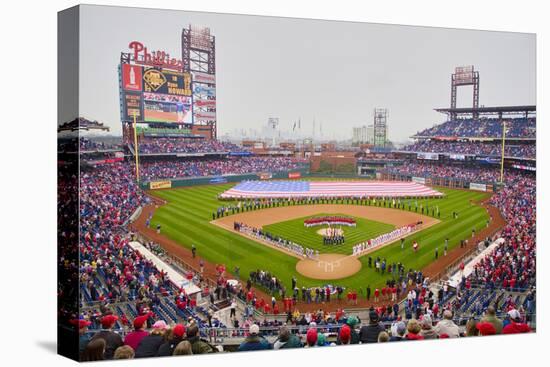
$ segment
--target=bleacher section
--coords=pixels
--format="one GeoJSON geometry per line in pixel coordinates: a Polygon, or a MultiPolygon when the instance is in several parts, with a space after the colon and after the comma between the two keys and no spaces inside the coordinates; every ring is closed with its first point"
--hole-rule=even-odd
{"type": "MultiPolygon", "coordinates": [[[[417,133],[413,138],[424,137],[446,137],[479,138],[502,138],[502,120],[497,118],[487,118],[475,119],[469,118],[463,119],[451,120],[424,130],[417,133]]],[[[530,139],[536,139],[536,118],[513,118],[511,119],[506,119],[507,127],[506,138],[530,139]]]]}

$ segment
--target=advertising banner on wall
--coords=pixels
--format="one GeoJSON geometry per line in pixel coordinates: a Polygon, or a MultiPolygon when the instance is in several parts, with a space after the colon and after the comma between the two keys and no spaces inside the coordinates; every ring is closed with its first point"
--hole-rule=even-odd
{"type": "Polygon", "coordinates": [[[536,167],[532,166],[517,164],[512,164],[512,167],[517,169],[531,171],[535,172],[536,171],[536,167]]]}
{"type": "Polygon", "coordinates": [[[194,106],[200,108],[215,108],[216,106],[216,100],[212,99],[212,100],[199,99],[195,99],[194,102],[194,106]]]}
{"type": "Polygon", "coordinates": [[[171,181],[169,180],[165,180],[167,181],[157,181],[151,182],[150,181],[149,186],[151,190],[162,189],[171,188],[171,181]]]}
{"type": "Polygon", "coordinates": [[[465,155],[461,154],[450,154],[449,157],[450,159],[455,160],[465,160],[465,155]]]}
{"type": "Polygon", "coordinates": [[[143,115],[142,92],[132,92],[128,91],[122,94],[122,107],[123,119],[126,121],[132,121],[135,113],[136,121],[140,121],[143,119],[143,115]]]}
{"type": "Polygon", "coordinates": [[[299,172],[289,172],[288,174],[288,178],[291,179],[296,179],[301,177],[301,173],[299,172]]]}
{"type": "Polygon", "coordinates": [[[258,175],[261,181],[262,180],[268,180],[272,178],[272,174],[268,172],[264,173],[262,173],[258,174],[258,175]]]}
{"type": "Polygon", "coordinates": [[[482,191],[486,191],[487,189],[486,185],[484,184],[474,183],[470,183],[470,190],[482,191]]]}
{"type": "Polygon", "coordinates": [[[438,160],[439,156],[439,154],[437,153],[417,153],[417,159],[432,160],[438,160]]]}
{"type": "Polygon", "coordinates": [[[140,66],[128,64],[122,64],[122,88],[126,91],[142,91],[142,67],[140,66]]]}
{"type": "Polygon", "coordinates": [[[204,73],[198,72],[192,72],[192,78],[193,82],[199,83],[214,84],[215,84],[215,75],[211,74],[204,73]]]}
{"type": "Polygon", "coordinates": [[[252,152],[247,151],[243,151],[237,152],[231,151],[233,152],[229,152],[229,156],[251,156],[252,154],[252,152]]]}
{"type": "Polygon", "coordinates": [[[412,181],[417,183],[424,184],[425,184],[426,181],[425,178],[421,177],[412,177],[412,181]]]}
{"type": "Polygon", "coordinates": [[[479,156],[475,159],[481,164],[500,164],[500,160],[499,158],[479,156]]]}
{"type": "Polygon", "coordinates": [[[214,112],[208,112],[196,111],[194,114],[194,120],[197,121],[211,121],[216,120],[216,113],[214,112]]]}
{"type": "Polygon", "coordinates": [[[196,95],[205,95],[209,97],[214,97],[216,96],[216,92],[215,88],[214,88],[199,84],[194,84],[193,87],[193,93],[196,95]]]}
{"type": "Polygon", "coordinates": [[[226,183],[228,182],[226,178],[222,176],[218,176],[220,177],[215,177],[210,179],[209,182],[211,184],[217,184],[226,183]]]}

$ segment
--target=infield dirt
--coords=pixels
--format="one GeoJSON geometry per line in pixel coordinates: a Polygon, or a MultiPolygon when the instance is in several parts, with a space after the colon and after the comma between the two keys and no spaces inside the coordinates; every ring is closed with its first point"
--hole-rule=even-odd
{"type": "Polygon", "coordinates": [[[221,218],[210,222],[226,229],[230,227],[232,230],[234,222],[241,222],[253,227],[260,228],[266,225],[322,213],[327,214],[344,214],[390,224],[399,227],[420,221],[424,223],[424,228],[440,222],[437,219],[416,213],[395,209],[370,206],[341,205],[327,204],[318,204],[316,205],[309,205],[289,206],[265,209],[260,211],[254,211],[241,213],[221,218]]]}

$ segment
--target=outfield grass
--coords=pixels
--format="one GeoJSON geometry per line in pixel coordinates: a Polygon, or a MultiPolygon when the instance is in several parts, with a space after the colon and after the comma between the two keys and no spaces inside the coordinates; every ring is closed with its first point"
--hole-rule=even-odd
{"type": "MultiPolygon", "coordinates": [[[[363,264],[362,270],[353,276],[333,281],[324,281],[314,280],[297,274],[295,267],[297,259],[209,223],[212,214],[218,206],[227,204],[216,199],[217,195],[231,187],[233,183],[223,185],[201,186],[151,192],[156,196],[168,201],[168,204],[158,209],[152,219],[152,228],[161,223],[163,234],[189,248],[195,243],[197,250],[197,255],[213,263],[224,263],[231,272],[236,265],[240,267],[241,278],[247,278],[250,271],[258,269],[270,270],[283,281],[289,289],[292,275],[296,276],[299,286],[314,286],[330,283],[342,285],[354,289],[363,288],[368,284],[373,288],[384,284],[388,275],[383,276],[366,267],[368,256],[364,256],[360,260],[363,264]]],[[[485,227],[488,216],[485,209],[472,203],[487,197],[487,193],[441,188],[437,188],[447,196],[442,199],[426,199],[418,201],[419,205],[438,205],[441,212],[441,222],[412,236],[407,241],[407,247],[402,251],[398,241],[375,252],[370,256],[386,258],[389,263],[402,262],[406,268],[422,269],[434,260],[434,250],[437,245],[442,256],[444,239],[449,238],[449,250],[459,245],[461,239],[469,238],[473,227],[477,231],[485,227]],[[415,255],[410,247],[411,240],[417,240],[420,244],[419,250],[415,255]],[[459,213],[459,219],[452,219],[451,214],[454,210],[459,213]]]]}
{"type": "MultiPolygon", "coordinates": [[[[345,243],[340,245],[324,245],[322,236],[316,232],[323,228],[327,228],[327,226],[323,226],[305,227],[303,222],[313,216],[309,216],[273,224],[262,227],[264,230],[271,233],[300,244],[311,249],[317,250],[321,253],[330,253],[351,254],[353,245],[376,237],[383,234],[391,231],[396,227],[390,224],[374,221],[358,217],[353,217],[356,221],[356,227],[342,226],[336,226],[344,231],[345,239],[345,243]]],[[[349,215],[339,214],[330,214],[320,213],[315,216],[335,216],[350,217],[349,215]]]]}

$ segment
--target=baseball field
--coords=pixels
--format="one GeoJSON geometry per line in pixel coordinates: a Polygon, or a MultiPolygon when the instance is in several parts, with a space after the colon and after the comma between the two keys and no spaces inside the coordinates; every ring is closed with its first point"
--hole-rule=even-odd
{"type": "Polygon", "coordinates": [[[486,227],[489,216],[484,208],[476,203],[488,198],[488,193],[442,188],[436,189],[446,195],[442,198],[421,199],[406,202],[412,204],[412,210],[387,208],[341,203],[337,205],[300,205],[263,209],[231,215],[212,222],[212,214],[217,208],[232,203],[216,199],[218,195],[235,184],[225,184],[153,191],[149,193],[167,202],[156,208],[148,231],[151,235],[157,224],[161,224],[161,237],[188,249],[195,244],[198,256],[213,264],[225,264],[228,271],[233,272],[234,267],[239,267],[241,279],[246,279],[251,271],[260,269],[269,271],[282,280],[289,290],[292,276],[296,277],[300,286],[341,285],[349,289],[365,288],[367,284],[373,288],[383,286],[390,275],[382,275],[368,266],[368,257],[386,258],[388,264],[401,262],[408,269],[420,270],[434,262],[436,246],[442,257],[445,238],[449,238],[449,251],[459,246],[461,240],[470,238],[474,228],[477,232],[486,227]],[[245,221],[252,225],[260,225],[278,235],[313,247],[323,253],[342,253],[351,254],[351,246],[356,243],[391,230],[415,218],[420,218],[429,225],[407,237],[403,250],[398,240],[357,259],[360,263],[360,270],[351,275],[340,279],[320,280],[305,276],[297,271],[297,265],[301,260],[278,249],[232,230],[232,221],[245,221]],[[322,237],[315,232],[320,228],[303,228],[303,219],[324,214],[338,214],[353,216],[358,222],[357,228],[344,228],[347,243],[337,248],[323,246],[322,237]],[[416,204],[420,207],[439,207],[440,216],[428,217],[414,211],[416,204]],[[416,253],[411,249],[414,240],[420,244],[416,253]],[[453,218],[453,212],[458,213],[458,218],[453,218]]]}
{"type": "MultiPolygon", "coordinates": [[[[303,222],[307,219],[312,217],[308,216],[280,222],[264,226],[264,230],[312,249],[318,250],[322,253],[330,252],[334,253],[351,254],[353,245],[376,237],[384,233],[390,232],[395,226],[390,224],[358,217],[352,217],[356,222],[356,226],[352,227],[344,226],[334,226],[334,228],[341,229],[345,237],[345,243],[337,245],[324,245],[322,241],[322,235],[318,232],[328,227],[326,226],[305,227],[303,222]]],[[[315,217],[332,215],[337,216],[350,217],[341,213],[320,213],[315,217]]]]}

